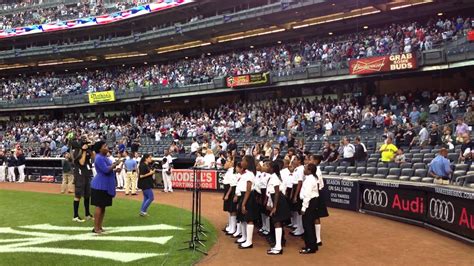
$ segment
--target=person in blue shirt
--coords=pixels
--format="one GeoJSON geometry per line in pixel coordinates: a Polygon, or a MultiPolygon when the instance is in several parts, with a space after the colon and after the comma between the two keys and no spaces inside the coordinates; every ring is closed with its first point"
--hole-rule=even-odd
{"type": "Polygon", "coordinates": [[[413,109],[411,113],[410,111],[409,118],[410,116],[410,121],[415,124],[418,124],[420,117],[421,113],[418,111],[416,107],[413,107],[413,109]]]}
{"type": "Polygon", "coordinates": [[[123,153],[126,159],[124,163],[125,173],[126,171],[125,182],[125,195],[129,195],[131,190],[131,195],[136,195],[137,187],[137,166],[138,166],[137,162],[133,157],[133,155],[129,155],[127,151],[123,153]]]}
{"type": "Polygon", "coordinates": [[[446,148],[442,148],[439,152],[439,154],[431,161],[429,169],[429,175],[434,178],[435,178],[434,183],[447,185],[449,182],[452,171],[452,169],[450,165],[450,161],[447,158],[448,154],[448,150],[446,148]]]}
{"type": "Polygon", "coordinates": [[[112,200],[116,193],[116,184],[114,168],[122,161],[118,160],[112,164],[111,160],[106,156],[109,151],[107,144],[103,141],[95,142],[94,148],[96,155],[94,163],[96,171],[96,175],[92,181],[91,186],[91,204],[96,206],[95,212],[94,229],[91,231],[99,235],[104,231],[102,226],[105,213],[106,207],[112,206],[112,200]]]}

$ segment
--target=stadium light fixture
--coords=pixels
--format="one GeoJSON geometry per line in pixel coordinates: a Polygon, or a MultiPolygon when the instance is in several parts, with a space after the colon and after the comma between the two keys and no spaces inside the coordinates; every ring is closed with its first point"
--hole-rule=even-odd
{"type": "Polygon", "coordinates": [[[148,54],[144,53],[123,53],[121,54],[113,54],[105,55],[105,59],[107,60],[116,59],[124,58],[137,57],[145,56],[148,54]]]}
{"type": "Polygon", "coordinates": [[[187,57],[186,55],[185,59],[189,59],[188,55],[187,57]]]}
{"type": "Polygon", "coordinates": [[[211,54],[212,53],[208,52],[207,55],[210,56],[211,54]]]}
{"type": "Polygon", "coordinates": [[[253,49],[254,47],[255,46],[251,45],[250,48],[253,49]]]}
{"type": "Polygon", "coordinates": [[[333,32],[330,32],[327,34],[332,35],[333,35],[333,32]]]}
{"type": "Polygon", "coordinates": [[[366,24],[365,26],[364,24],[363,29],[368,29],[369,28],[366,24]]]}
{"type": "Polygon", "coordinates": [[[436,14],[439,16],[443,16],[443,14],[444,13],[440,12],[436,14]]]}
{"type": "Polygon", "coordinates": [[[394,10],[406,8],[422,4],[432,3],[434,1],[432,0],[419,0],[417,1],[412,1],[412,3],[402,5],[398,6],[391,7],[390,10],[394,10]]]}
{"type": "Polygon", "coordinates": [[[281,44],[283,42],[279,40],[279,41],[276,42],[279,44],[281,44]]]}

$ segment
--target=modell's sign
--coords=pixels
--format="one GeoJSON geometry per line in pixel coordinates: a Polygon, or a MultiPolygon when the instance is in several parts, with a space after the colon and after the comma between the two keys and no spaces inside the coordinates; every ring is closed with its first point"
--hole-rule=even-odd
{"type": "Polygon", "coordinates": [[[268,73],[253,73],[255,74],[250,74],[234,76],[230,76],[226,78],[226,83],[227,87],[231,88],[248,86],[252,86],[268,84],[270,82],[268,73]]]}
{"type": "Polygon", "coordinates": [[[195,170],[197,171],[186,169],[172,169],[172,183],[173,187],[178,188],[193,188],[195,175],[200,178],[196,181],[198,181],[201,188],[204,189],[217,190],[217,172],[214,170],[195,170]]]}
{"type": "Polygon", "coordinates": [[[416,56],[412,53],[406,53],[404,54],[399,54],[387,56],[378,57],[374,57],[352,60],[350,62],[350,74],[358,75],[392,71],[409,70],[417,68],[416,60],[416,56]]]}

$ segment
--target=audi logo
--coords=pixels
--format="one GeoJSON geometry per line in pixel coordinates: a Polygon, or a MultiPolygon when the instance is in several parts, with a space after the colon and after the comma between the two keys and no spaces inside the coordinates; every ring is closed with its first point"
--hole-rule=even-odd
{"type": "Polygon", "coordinates": [[[363,200],[366,205],[370,205],[380,207],[387,207],[388,205],[388,196],[386,192],[384,191],[377,190],[371,189],[365,189],[363,193],[363,200]]]}
{"type": "Polygon", "coordinates": [[[453,223],[455,219],[455,212],[454,207],[452,203],[448,201],[433,198],[430,200],[429,207],[429,214],[431,218],[445,222],[449,223],[453,223]]]}

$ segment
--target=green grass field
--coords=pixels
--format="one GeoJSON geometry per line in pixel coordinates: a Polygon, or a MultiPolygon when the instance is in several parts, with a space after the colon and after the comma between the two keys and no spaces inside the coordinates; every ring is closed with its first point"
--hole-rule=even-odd
{"type": "MultiPolygon", "coordinates": [[[[137,216],[142,202],[131,200],[115,199],[112,207],[108,208],[104,222],[104,228],[107,233],[97,237],[90,232],[93,226],[93,221],[87,221],[83,223],[72,223],[72,196],[39,193],[8,191],[0,191],[0,265],[116,265],[128,260],[127,264],[138,265],[191,265],[203,257],[199,252],[194,252],[188,249],[183,251],[179,249],[187,247],[186,241],[190,239],[190,212],[182,209],[164,205],[151,204],[149,211],[150,216],[145,218],[137,216]],[[161,223],[172,227],[158,227],[161,223]]],[[[205,250],[209,249],[216,241],[216,230],[208,221],[204,220],[205,227],[208,232],[205,250]]],[[[81,201],[80,213],[83,217],[84,210],[81,201]]],[[[95,207],[91,206],[91,212],[95,207]]]]}

